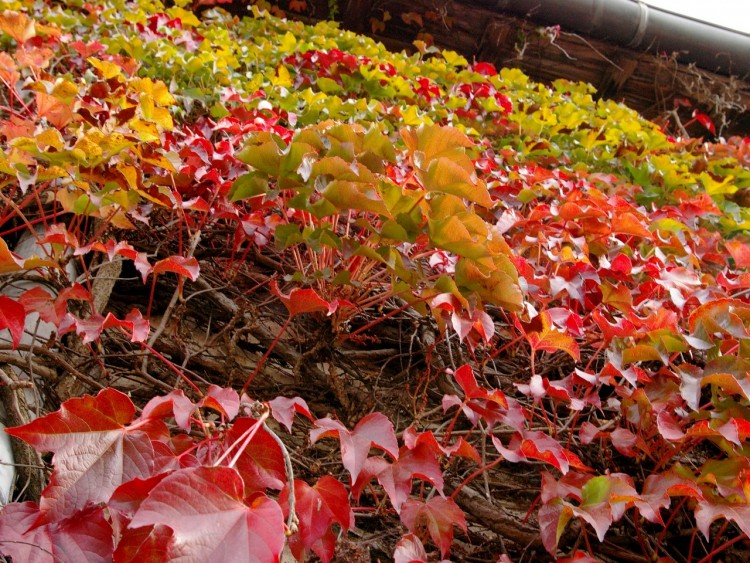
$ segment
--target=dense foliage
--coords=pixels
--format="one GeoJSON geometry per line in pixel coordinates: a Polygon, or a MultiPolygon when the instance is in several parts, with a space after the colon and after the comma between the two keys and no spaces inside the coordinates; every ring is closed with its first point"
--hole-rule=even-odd
{"type": "Polygon", "coordinates": [[[5,149],[0,157],[0,271],[9,288],[20,279],[36,283],[0,297],[0,318],[3,382],[20,398],[31,384],[37,402],[15,409],[25,424],[7,430],[40,452],[52,452],[50,477],[40,497],[8,504],[0,512],[0,552],[18,561],[170,561],[274,561],[286,546],[296,558],[375,557],[424,562],[429,557],[539,559],[520,536],[507,538],[466,499],[470,491],[497,512],[511,496],[539,526],[537,536],[549,556],[579,560],[599,555],[707,560],[747,547],[750,530],[750,299],[750,246],[746,241],[750,213],[731,196],[750,186],[750,138],[714,143],[671,137],[621,104],[595,98],[591,87],[562,80],[545,87],[521,74],[419,44],[414,55],[398,54],[331,24],[308,26],[269,15],[254,5],[242,20],[213,7],[195,15],[185,1],[17,2],[0,15],[1,132],[5,149]],[[503,472],[521,474],[531,497],[503,487],[503,472]],[[25,235],[38,243],[31,255],[13,251],[25,235]],[[41,324],[52,327],[43,340],[28,333],[41,324]],[[365,533],[388,540],[365,547],[365,533]]]}

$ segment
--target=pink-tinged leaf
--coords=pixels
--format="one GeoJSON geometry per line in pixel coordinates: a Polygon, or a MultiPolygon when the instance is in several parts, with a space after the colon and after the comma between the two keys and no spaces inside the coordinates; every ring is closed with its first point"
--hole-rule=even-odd
{"type": "MultiPolygon", "coordinates": [[[[427,442],[421,442],[411,449],[405,446],[401,448],[397,462],[389,463],[381,458],[369,458],[366,467],[370,470],[365,472],[368,480],[375,475],[388,495],[395,510],[399,513],[404,503],[408,498],[412,489],[412,481],[414,477],[420,478],[434,485],[441,495],[443,490],[443,477],[442,470],[436,456],[436,452],[427,442]]],[[[364,484],[360,481],[355,488],[358,492],[364,484]]]]}
{"type": "Polygon", "coordinates": [[[113,563],[126,563],[159,562],[172,560],[169,546],[173,541],[173,532],[171,528],[165,525],[155,525],[136,528],[126,528],[113,555],[113,563]]]}
{"type": "Polygon", "coordinates": [[[629,430],[624,428],[619,427],[613,431],[610,436],[614,448],[623,455],[630,457],[634,457],[638,455],[638,452],[634,449],[638,444],[638,436],[629,430]]]}
{"type": "Polygon", "coordinates": [[[750,422],[743,419],[735,418],[730,418],[727,422],[703,420],[696,423],[688,429],[687,435],[693,437],[722,437],[734,444],[741,447],[743,442],[750,437],[750,422]]]}
{"type": "Polygon", "coordinates": [[[685,438],[685,434],[680,427],[674,415],[670,411],[662,410],[657,414],[657,428],[664,439],[670,441],[679,441],[685,438]]]}
{"type": "Polygon", "coordinates": [[[172,416],[179,427],[189,433],[191,426],[190,420],[196,409],[196,405],[186,396],[182,390],[175,390],[166,395],[152,398],[145,406],[141,414],[141,419],[164,419],[172,416]]]}
{"type": "Polygon", "coordinates": [[[94,397],[87,395],[65,401],[59,411],[37,419],[21,427],[6,429],[8,433],[25,441],[41,452],[50,451],[54,453],[53,460],[54,469],[48,485],[43,492],[40,504],[41,514],[39,524],[56,521],[69,516],[91,503],[106,502],[117,487],[131,479],[150,477],[153,469],[153,449],[149,435],[156,437],[169,435],[163,421],[148,420],[129,427],[124,426],[134,418],[135,407],[126,395],[109,387],[94,397]]]}
{"type": "Polygon", "coordinates": [[[466,532],[467,526],[464,513],[455,503],[452,499],[436,496],[429,499],[426,503],[415,499],[408,500],[403,506],[400,516],[402,521],[409,531],[416,533],[420,526],[425,526],[434,542],[440,549],[443,559],[449,553],[453,538],[453,525],[457,526],[466,532]]]}
{"type": "Polygon", "coordinates": [[[79,242],[76,236],[67,229],[66,225],[59,223],[50,226],[45,230],[41,238],[36,242],[39,244],[58,244],[75,249],[79,248],[79,242]]]}
{"type": "Polygon", "coordinates": [[[427,563],[428,559],[427,554],[423,545],[419,538],[414,534],[409,533],[403,536],[396,545],[394,552],[394,563],[427,563]]]}
{"type": "Polygon", "coordinates": [[[705,497],[698,484],[694,481],[678,475],[675,470],[671,469],[662,473],[649,475],[644,483],[641,494],[641,501],[635,504],[641,513],[648,521],[664,525],[660,510],[670,507],[672,497],[683,496],[696,499],[702,505],[705,497]]]}
{"type": "Polygon", "coordinates": [[[26,314],[24,306],[18,302],[6,296],[0,295],[0,330],[8,329],[11,335],[14,350],[18,346],[24,333],[26,314]]]}
{"type": "Polygon", "coordinates": [[[572,507],[566,502],[559,498],[555,498],[550,502],[543,504],[538,513],[538,518],[541,534],[542,542],[546,550],[554,557],[557,551],[557,546],[564,531],[573,515],[572,507]]]}
{"type": "MultiPolygon", "coordinates": [[[[354,514],[349,503],[349,494],[343,484],[330,476],[324,476],[312,487],[301,480],[295,480],[296,513],[299,519],[299,532],[290,538],[290,545],[296,558],[300,560],[304,558],[304,551],[312,550],[325,562],[329,561],[335,547],[335,535],[329,534],[332,524],[338,523],[344,531],[354,527],[354,514]],[[323,549],[317,548],[318,542],[323,549]]],[[[288,500],[289,490],[286,486],[279,495],[279,503],[284,511],[284,516],[288,517],[288,500]]]]}
{"type": "Polygon", "coordinates": [[[614,521],[618,521],[623,515],[626,509],[641,500],[633,486],[632,478],[624,474],[617,473],[608,475],[603,475],[591,478],[581,489],[582,502],[580,506],[573,509],[574,514],[582,518],[593,527],[600,542],[604,540],[605,535],[614,521]]]}
{"type": "Polygon", "coordinates": [[[181,256],[173,256],[158,261],[154,264],[152,272],[155,276],[165,272],[169,272],[188,277],[192,281],[196,281],[199,276],[200,268],[197,260],[193,257],[188,258],[181,256]]]}
{"type": "Polygon", "coordinates": [[[273,418],[278,422],[287,428],[290,433],[292,426],[295,412],[304,416],[312,422],[314,419],[305,401],[298,397],[290,398],[282,397],[278,397],[268,402],[273,418]]]}
{"type": "Polygon", "coordinates": [[[287,309],[291,317],[305,313],[329,311],[330,303],[324,300],[312,289],[305,289],[295,288],[291,290],[289,294],[283,294],[279,289],[275,280],[271,280],[270,285],[272,293],[277,296],[287,309]]]}
{"type": "MultiPolygon", "coordinates": [[[[268,489],[281,490],[285,485],[286,477],[284,457],[280,446],[267,430],[261,426],[247,445],[238,459],[235,466],[242,478],[248,491],[264,491],[268,489]]],[[[230,429],[226,432],[224,439],[226,446],[236,445],[238,448],[244,440],[246,434],[258,421],[252,418],[243,417],[237,419],[230,429]]],[[[232,456],[237,452],[233,450],[232,456]]]]}
{"type": "Polygon", "coordinates": [[[222,414],[225,420],[232,420],[237,416],[240,406],[240,399],[239,395],[233,388],[221,387],[211,384],[206,394],[198,403],[198,407],[205,407],[210,408],[222,414]]]}
{"type": "Polygon", "coordinates": [[[711,523],[720,518],[724,518],[735,523],[746,537],[750,536],[750,504],[744,503],[731,503],[721,502],[716,499],[706,499],[696,505],[695,513],[696,523],[698,528],[707,540],[709,539],[710,527],[711,523]]]}
{"type": "Polygon", "coordinates": [[[73,330],[82,338],[84,344],[92,342],[99,339],[103,330],[111,328],[120,328],[130,332],[130,338],[132,342],[144,342],[147,338],[150,330],[149,321],[143,318],[142,314],[137,309],[133,309],[123,320],[117,319],[111,312],[105,317],[95,314],[84,320],[67,314],[61,323],[59,333],[62,335],[73,330]]]}
{"type": "Polygon", "coordinates": [[[371,448],[376,447],[391,455],[394,459],[398,459],[398,445],[393,426],[386,416],[381,413],[377,412],[364,416],[350,433],[342,423],[328,418],[315,420],[315,428],[310,432],[311,444],[324,437],[338,437],[340,441],[343,465],[351,473],[351,483],[355,482],[366,461],[371,448]]]}
{"type": "Polygon", "coordinates": [[[135,514],[131,523],[132,528],[155,525],[169,526],[173,531],[172,541],[168,545],[170,560],[266,562],[272,563],[278,560],[285,541],[285,529],[282,512],[278,503],[261,494],[255,495],[245,501],[245,492],[242,479],[235,469],[220,466],[191,468],[176,471],[157,484],[135,514]]]}
{"type": "Polygon", "coordinates": [[[84,561],[94,563],[111,561],[112,547],[112,529],[105,519],[102,507],[91,507],[74,514],[68,519],[38,526],[34,525],[40,515],[38,507],[32,502],[7,504],[0,512],[0,553],[20,563],[48,563],[52,561],[84,561]]]}
{"type": "Polygon", "coordinates": [[[93,250],[106,253],[111,262],[115,256],[122,256],[133,261],[135,267],[140,274],[144,283],[145,283],[153,268],[149,262],[145,253],[136,251],[134,247],[128,243],[123,241],[117,243],[110,239],[105,245],[100,242],[95,242],[74,251],[74,255],[84,255],[93,250]]]}

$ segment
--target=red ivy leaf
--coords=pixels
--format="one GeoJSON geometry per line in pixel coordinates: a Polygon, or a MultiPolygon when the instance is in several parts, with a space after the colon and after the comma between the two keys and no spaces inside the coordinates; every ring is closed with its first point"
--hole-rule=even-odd
{"type": "Polygon", "coordinates": [[[175,390],[166,395],[152,398],[143,409],[140,419],[162,419],[173,416],[177,425],[185,431],[189,431],[191,426],[190,419],[196,409],[196,405],[186,396],[182,390],[175,390]]]}
{"type": "Polygon", "coordinates": [[[106,317],[96,314],[92,315],[87,319],[78,319],[69,314],[64,318],[58,333],[62,335],[73,330],[82,338],[84,344],[98,340],[102,331],[109,328],[123,328],[130,332],[131,342],[144,342],[147,338],[150,330],[149,321],[143,317],[140,311],[133,309],[123,320],[117,319],[112,313],[108,313],[106,317]]]}
{"type": "Polygon", "coordinates": [[[173,256],[156,262],[152,268],[152,272],[155,276],[161,273],[168,272],[172,272],[187,277],[193,281],[197,280],[199,276],[200,268],[197,260],[193,257],[188,258],[181,256],[173,256]]]}
{"type": "MultiPolygon", "coordinates": [[[[289,540],[294,556],[299,560],[303,559],[303,551],[312,549],[323,561],[329,561],[334,551],[335,536],[328,534],[333,523],[337,523],[346,531],[354,526],[354,514],[350,505],[348,492],[342,483],[330,476],[324,476],[312,487],[300,479],[295,481],[296,512],[299,518],[299,532],[289,540]]],[[[285,517],[288,517],[288,500],[289,490],[286,486],[279,495],[279,503],[283,508],[285,517]]]]}
{"type": "Polygon", "coordinates": [[[175,532],[167,547],[170,561],[183,558],[199,561],[225,561],[272,562],[278,560],[285,541],[285,529],[282,512],[278,503],[261,494],[253,496],[245,502],[245,493],[242,479],[235,469],[220,466],[183,469],[170,475],[157,484],[135,514],[130,526],[137,528],[142,526],[161,525],[169,526],[175,532]]]}
{"type": "Polygon", "coordinates": [[[425,526],[435,544],[439,546],[442,558],[446,558],[453,540],[453,525],[457,525],[466,532],[467,526],[464,513],[455,503],[452,499],[436,496],[425,502],[414,499],[408,500],[402,508],[400,518],[409,531],[416,533],[420,526],[425,526]]]}
{"type": "Polygon", "coordinates": [[[154,452],[149,438],[144,432],[167,435],[166,426],[160,421],[146,421],[127,427],[135,413],[135,407],[126,395],[109,387],[94,397],[89,395],[65,401],[59,411],[37,419],[21,427],[6,429],[8,433],[27,442],[39,451],[54,452],[53,463],[55,467],[48,485],[41,495],[39,525],[70,516],[90,503],[106,502],[117,487],[123,483],[138,477],[147,478],[152,474],[154,452]]]}
{"type": "Polygon", "coordinates": [[[696,109],[692,113],[693,118],[714,135],[716,134],[716,130],[715,125],[709,116],[696,109]]]}
{"type": "MultiPolygon", "coordinates": [[[[264,491],[268,488],[278,490],[284,488],[286,477],[284,457],[279,445],[266,429],[261,426],[257,431],[238,459],[235,466],[241,476],[248,491],[264,491]]],[[[242,441],[246,434],[258,421],[250,417],[237,418],[231,429],[227,431],[224,438],[227,445],[231,445],[242,441]]]]}
{"type": "Polygon", "coordinates": [[[314,290],[295,288],[291,290],[289,294],[283,294],[279,289],[275,280],[271,280],[270,285],[272,293],[277,296],[287,309],[291,317],[301,314],[313,312],[328,311],[330,307],[329,303],[321,298],[314,290]]]}
{"type": "Polygon", "coordinates": [[[0,295],[0,330],[8,329],[11,335],[14,350],[19,344],[24,332],[26,313],[23,305],[9,297],[0,295]]]}
{"type": "Polygon", "coordinates": [[[165,525],[152,526],[126,529],[117,545],[114,555],[113,563],[141,563],[147,561],[161,562],[167,560],[170,554],[166,547],[173,541],[173,532],[171,528],[165,525]]]}
{"type": "Polygon", "coordinates": [[[726,248],[735,262],[735,267],[738,269],[745,269],[750,268],[750,246],[740,241],[728,241],[724,244],[726,248]]]}
{"type": "Polygon", "coordinates": [[[39,526],[34,525],[40,514],[37,505],[31,502],[7,504],[0,513],[0,553],[16,561],[26,563],[48,563],[52,561],[84,561],[94,563],[111,561],[112,546],[112,530],[104,516],[102,507],[88,508],[73,515],[70,519],[39,526]]]}
{"type": "Polygon", "coordinates": [[[315,420],[315,428],[310,432],[311,444],[324,437],[338,437],[340,441],[343,465],[351,473],[351,482],[355,483],[367,459],[371,447],[376,447],[390,454],[394,459],[398,459],[398,445],[393,426],[386,416],[378,412],[364,416],[351,432],[341,423],[329,418],[315,420]]]}

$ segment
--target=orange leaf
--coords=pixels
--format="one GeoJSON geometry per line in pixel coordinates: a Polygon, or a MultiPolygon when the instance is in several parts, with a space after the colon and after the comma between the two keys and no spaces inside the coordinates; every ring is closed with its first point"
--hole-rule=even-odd
{"type": "Polygon", "coordinates": [[[9,35],[20,44],[35,36],[36,35],[35,22],[23,13],[7,10],[0,14],[0,30],[9,35]]]}

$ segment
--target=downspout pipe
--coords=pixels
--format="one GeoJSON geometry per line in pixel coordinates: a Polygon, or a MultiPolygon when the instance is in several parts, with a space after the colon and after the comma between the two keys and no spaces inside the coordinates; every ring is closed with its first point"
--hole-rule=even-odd
{"type": "Polygon", "coordinates": [[[701,68],[726,75],[732,75],[744,78],[750,76],[750,35],[650,6],[639,0],[474,0],[474,3],[498,13],[510,13],[549,25],[560,25],[564,28],[633,49],[654,52],[676,53],[679,63],[692,63],[701,68]]]}

